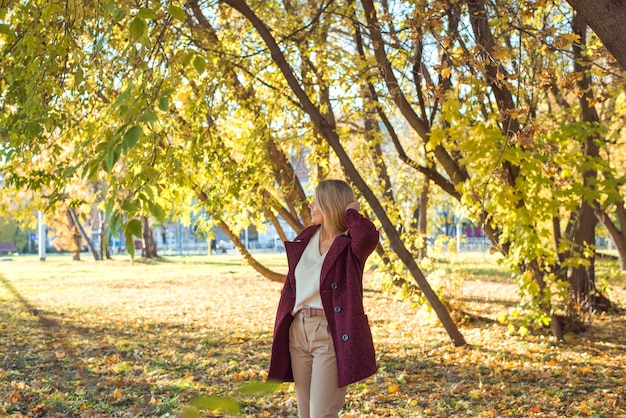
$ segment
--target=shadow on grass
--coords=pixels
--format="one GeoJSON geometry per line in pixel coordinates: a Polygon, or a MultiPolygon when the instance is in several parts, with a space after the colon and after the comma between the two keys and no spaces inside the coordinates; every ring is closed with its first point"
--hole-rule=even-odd
{"type": "MultiPolygon", "coordinates": [[[[267,333],[246,334],[233,330],[229,333],[210,332],[202,324],[140,323],[112,321],[104,318],[95,323],[82,322],[81,312],[68,309],[59,312],[38,310],[5,278],[0,276],[3,285],[14,297],[0,303],[1,330],[0,413],[19,414],[30,416],[150,416],[177,413],[194,398],[206,395],[232,397],[243,383],[262,380],[269,361],[270,337],[267,333]]],[[[256,395],[250,394],[241,398],[242,411],[247,412],[272,412],[272,408],[263,406],[256,395]]]]}
{"type": "MultiPolygon", "coordinates": [[[[178,413],[195,398],[202,396],[239,397],[244,413],[272,413],[272,407],[264,407],[256,395],[239,396],[236,389],[246,382],[262,380],[267,366],[271,341],[267,335],[227,335],[207,332],[203,329],[155,323],[144,329],[133,329],[127,324],[101,324],[93,326],[67,321],[51,312],[46,313],[47,318],[58,318],[45,325],[30,313],[25,313],[20,304],[3,302],[0,306],[0,313],[4,319],[1,366],[4,371],[0,377],[0,398],[5,402],[0,404],[5,413],[32,416],[148,416],[178,413]]],[[[274,407],[274,413],[282,412],[274,407]]]]}
{"type": "MultiPolygon", "coordinates": [[[[263,395],[241,394],[236,390],[246,383],[263,380],[269,361],[271,334],[254,327],[238,328],[225,323],[203,323],[201,319],[176,322],[88,315],[82,310],[62,306],[44,311],[34,306],[7,280],[2,279],[11,296],[0,304],[1,330],[0,412],[30,416],[110,417],[180,415],[193,399],[205,396],[229,397],[239,400],[243,414],[250,416],[288,417],[296,413],[290,385],[282,385],[278,391],[263,395]]],[[[600,323],[590,335],[579,337],[566,345],[556,345],[544,340],[522,340],[507,336],[505,326],[467,327],[472,346],[456,349],[438,339],[429,340],[428,331],[404,338],[399,342],[376,341],[379,371],[375,376],[349,387],[345,411],[358,417],[417,416],[453,417],[490,416],[529,416],[541,412],[548,416],[585,416],[625,412],[623,365],[626,342],[626,320],[622,317],[610,318],[610,332],[605,329],[607,323],[600,323]]],[[[224,416],[224,412],[204,412],[204,416],[224,416]]]]}

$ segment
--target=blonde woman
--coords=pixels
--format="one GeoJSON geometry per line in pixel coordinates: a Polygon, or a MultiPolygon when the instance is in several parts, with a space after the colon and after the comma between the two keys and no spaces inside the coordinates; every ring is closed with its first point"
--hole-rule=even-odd
{"type": "Polygon", "coordinates": [[[277,310],[269,374],[268,379],[295,382],[299,418],[337,417],[344,403],[347,385],[373,375],[377,369],[371,332],[363,306],[363,271],[366,260],[378,244],[379,234],[373,223],[359,213],[360,207],[350,186],[342,180],[326,180],[319,183],[315,190],[314,199],[309,206],[314,224],[300,233],[295,240],[285,243],[286,252],[289,268],[277,310]]]}

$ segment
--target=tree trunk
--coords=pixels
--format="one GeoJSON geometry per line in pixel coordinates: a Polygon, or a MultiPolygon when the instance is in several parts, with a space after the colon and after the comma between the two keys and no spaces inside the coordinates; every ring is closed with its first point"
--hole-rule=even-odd
{"type": "Polygon", "coordinates": [[[246,259],[247,263],[259,273],[272,281],[283,283],[285,281],[286,275],[272,271],[264,266],[256,260],[241,241],[238,235],[234,233],[224,221],[220,220],[219,225],[233,243],[240,253],[246,259]]]}
{"type": "Polygon", "coordinates": [[[93,242],[87,234],[84,228],[80,222],[74,210],[70,208],[69,210],[73,220],[77,226],[82,237],[86,241],[87,245],[91,252],[95,260],[98,261],[102,259],[98,251],[94,246],[93,242]]]}
{"type": "Polygon", "coordinates": [[[74,218],[72,215],[72,209],[67,207],[66,215],[69,223],[69,227],[71,236],[72,245],[71,249],[74,261],[80,261],[81,236],[78,227],[74,218]]]}
{"type": "Polygon", "coordinates": [[[144,216],[141,217],[142,225],[142,236],[144,243],[142,250],[142,257],[151,259],[157,257],[157,246],[154,237],[153,232],[149,224],[148,218],[144,216]]]}
{"type": "Polygon", "coordinates": [[[266,209],[265,211],[266,215],[270,220],[270,221],[274,227],[278,235],[280,240],[284,242],[288,239],[284,230],[278,219],[270,209],[266,209]]]}
{"type": "Polygon", "coordinates": [[[310,213],[308,217],[309,223],[303,225],[299,218],[289,212],[289,210],[283,206],[279,200],[273,196],[266,190],[262,190],[261,193],[265,201],[267,207],[266,211],[267,210],[271,211],[272,207],[276,211],[279,216],[281,216],[296,233],[300,232],[304,229],[304,225],[310,225],[310,213]]]}
{"type": "Polygon", "coordinates": [[[587,202],[583,202],[578,218],[576,219],[575,236],[572,238],[576,246],[575,251],[580,252],[579,256],[585,258],[589,264],[584,264],[574,267],[569,267],[567,273],[567,278],[570,286],[568,298],[566,330],[576,332],[580,332],[587,328],[589,321],[589,316],[593,310],[592,294],[595,288],[595,251],[588,256],[583,256],[585,247],[595,245],[595,230],[596,218],[592,208],[587,202]]]}
{"type": "Polygon", "coordinates": [[[626,34],[626,0],[567,0],[570,5],[584,18],[591,28],[598,36],[608,50],[616,59],[625,70],[626,68],[626,34]]]}
{"type": "MultiPolygon", "coordinates": [[[[577,256],[585,259],[588,263],[576,266],[568,267],[567,276],[570,285],[567,310],[567,327],[574,332],[580,332],[587,327],[589,316],[593,309],[592,299],[592,293],[595,288],[595,250],[589,255],[584,255],[588,246],[595,247],[595,227],[597,220],[593,208],[588,202],[585,196],[581,196],[581,207],[574,219],[573,236],[569,237],[575,246],[574,250],[577,256]]],[[[599,123],[599,117],[594,107],[589,105],[592,96],[590,76],[587,71],[589,64],[582,51],[586,44],[587,25],[581,15],[576,14],[572,22],[572,31],[580,36],[580,43],[573,43],[574,63],[574,71],[580,75],[577,84],[583,93],[579,100],[581,106],[583,121],[591,123],[599,123]]],[[[599,139],[595,134],[586,138],[583,153],[583,158],[594,159],[599,157],[599,147],[597,143],[599,139]]],[[[586,189],[593,189],[597,174],[596,169],[588,169],[583,172],[583,181],[586,189]]]]}
{"type": "Polygon", "coordinates": [[[428,175],[424,175],[424,183],[421,194],[420,193],[418,212],[418,231],[420,235],[420,240],[421,244],[418,250],[418,259],[421,260],[425,259],[428,255],[427,250],[427,213],[429,197],[429,191],[430,179],[428,175]]]}
{"type": "MultiPolygon", "coordinates": [[[[288,84],[300,102],[304,111],[308,114],[317,129],[336,154],[345,172],[367,201],[382,225],[392,248],[408,269],[420,288],[441,322],[455,346],[466,345],[466,341],[458,329],[447,309],[433,290],[402,241],[395,227],[387,215],[379,200],[363,179],[343,147],[336,129],[324,116],[310,99],[295,76],[293,71],[268,28],[255,14],[243,0],[224,0],[224,2],[238,11],[251,22],[270,50],[274,61],[283,74],[288,84]]],[[[420,119],[419,124],[424,123],[420,119]]],[[[406,104],[410,109],[410,104],[406,104]]]]}
{"type": "Polygon", "coordinates": [[[604,225],[617,249],[620,263],[620,267],[622,270],[626,270],[626,209],[624,206],[624,202],[619,202],[617,205],[617,213],[618,219],[617,223],[623,227],[619,229],[604,210],[600,209],[596,209],[595,213],[598,220],[604,225]]]}
{"type": "Polygon", "coordinates": [[[108,225],[105,220],[103,213],[99,212],[101,221],[101,225],[100,254],[100,259],[102,260],[106,259],[110,261],[111,257],[109,250],[108,241],[109,230],[108,232],[108,225]]]}

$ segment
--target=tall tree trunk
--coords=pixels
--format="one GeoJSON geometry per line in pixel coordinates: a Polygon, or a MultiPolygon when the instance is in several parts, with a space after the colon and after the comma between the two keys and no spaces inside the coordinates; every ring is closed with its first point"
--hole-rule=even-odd
{"type": "Polygon", "coordinates": [[[623,69],[626,69],[626,35],[626,0],[567,0],[570,5],[582,16],[606,47],[621,65],[623,69]]]}
{"type": "MultiPolygon", "coordinates": [[[[394,225],[387,215],[379,200],[361,176],[343,147],[335,126],[328,121],[312,101],[303,89],[269,29],[256,15],[243,0],[224,0],[223,2],[229,5],[239,12],[251,22],[271,52],[274,61],[283,74],[287,82],[302,106],[303,110],[307,113],[317,129],[337,155],[342,167],[352,182],[363,195],[379,220],[389,240],[390,245],[407,268],[420,288],[446,330],[454,345],[459,346],[466,345],[466,342],[445,306],[431,287],[409,251],[406,248],[394,225]]],[[[374,13],[373,6],[370,1],[370,9],[367,14],[369,19],[371,13],[374,13]]],[[[405,103],[409,109],[411,104],[405,103]]],[[[419,124],[424,123],[420,119],[419,124]]],[[[376,26],[376,22],[371,26],[376,26]]]]}
{"type": "Polygon", "coordinates": [[[429,175],[424,175],[424,184],[419,198],[418,217],[418,230],[420,237],[421,244],[418,250],[418,259],[423,261],[427,256],[427,213],[430,189],[429,190],[430,180],[429,175]]]}
{"type": "MultiPolygon", "coordinates": [[[[567,276],[570,286],[567,311],[568,327],[578,333],[587,327],[589,313],[593,310],[592,293],[595,288],[595,251],[591,251],[589,255],[585,255],[586,247],[595,247],[595,227],[597,220],[593,208],[588,202],[585,196],[581,196],[582,205],[574,221],[573,235],[571,239],[575,245],[574,251],[578,252],[580,257],[586,259],[586,264],[568,268],[567,276]]],[[[589,123],[599,123],[599,117],[594,107],[590,105],[590,100],[593,96],[590,77],[587,71],[590,64],[583,54],[583,49],[586,44],[587,25],[581,14],[576,13],[572,21],[572,31],[580,36],[580,42],[573,44],[574,62],[574,71],[579,74],[578,85],[583,93],[579,101],[582,111],[582,119],[589,123]]],[[[599,147],[596,141],[601,140],[594,134],[586,138],[583,153],[583,158],[594,159],[599,157],[599,147]]],[[[586,189],[593,189],[597,174],[596,170],[588,169],[583,172],[583,181],[586,189]]]]}
{"type": "Polygon", "coordinates": [[[152,229],[149,224],[148,218],[144,216],[141,217],[142,225],[142,236],[143,240],[142,257],[151,259],[157,257],[157,246],[154,237],[152,229]]]}

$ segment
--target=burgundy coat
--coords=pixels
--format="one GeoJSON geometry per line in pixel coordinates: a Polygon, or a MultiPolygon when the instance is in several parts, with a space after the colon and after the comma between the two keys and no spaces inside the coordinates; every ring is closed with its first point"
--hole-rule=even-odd
{"type": "MultiPolygon", "coordinates": [[[[370,376],[377,371],[373,341],[367,317],[364,312],[362,279],[365,261],[375,248],[379,239],[379,233],[373,224],[354,209],[349,209],[345,216],[345,223],[348,228],[348,234],[336,237],[327,254],[322,266],[320,281],[320,292],[322,303],[332,337],[336,353],[338,373],[338,386],[342,387],[370,376]]],[[[289,329],[293,319],[291,312],[295,304],[295,269],[309,241],[320,225],[305,228],[294,240],[285,243],[288,265],[288,272],[281,295],[276,316],[270,366],[268,379],[293,382],[293,377],[289,349],[289,329]]]]}

